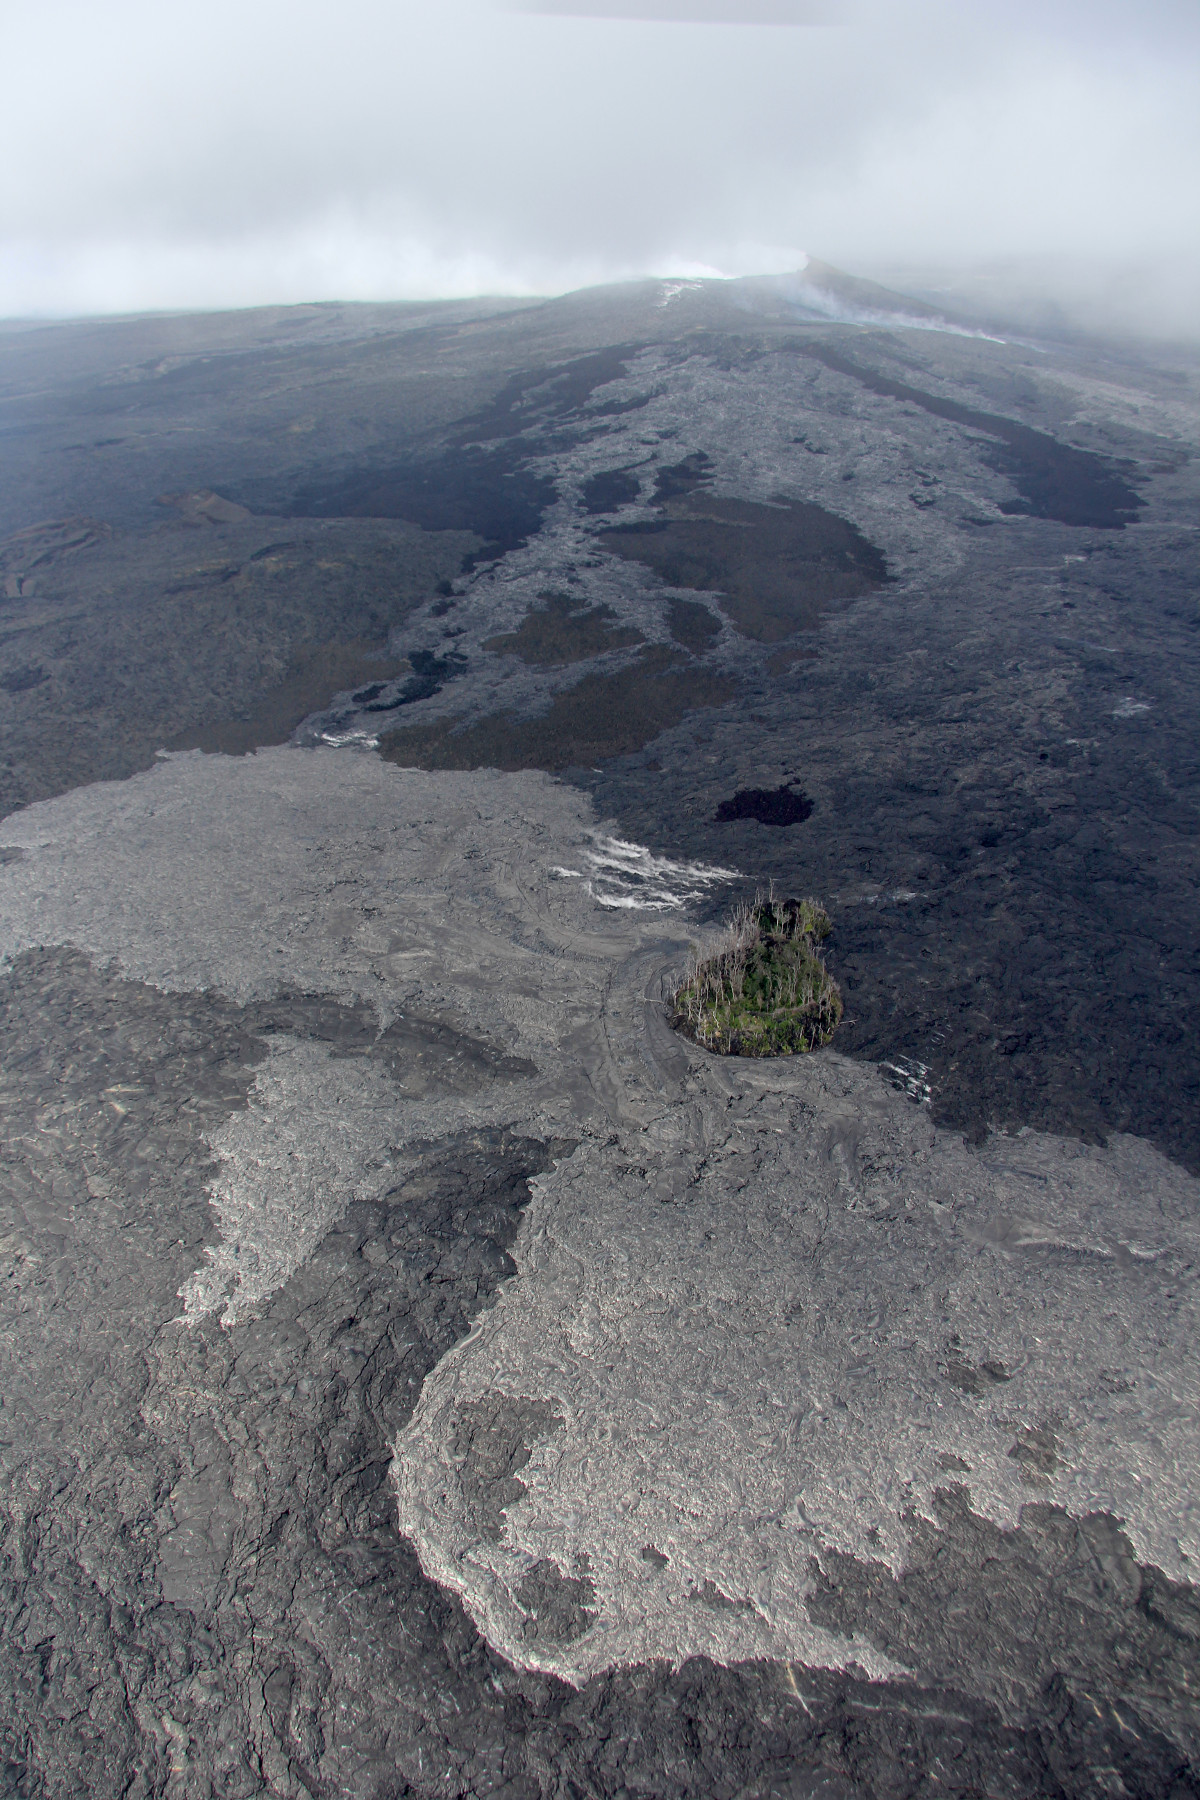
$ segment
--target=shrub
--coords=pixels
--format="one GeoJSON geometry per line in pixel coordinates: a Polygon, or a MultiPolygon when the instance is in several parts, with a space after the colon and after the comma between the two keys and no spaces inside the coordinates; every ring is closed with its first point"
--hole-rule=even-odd
{"type": "Polygon", "coordinates": [[[695,956],[686,976],[671,998],[668,1009],[672,1025],[707,1050],[726,1055],[771,1056],[806,1052],[829,1043],[843,1014],[840,991],[826,969],[818,946],[832,930],[828,916],[817,900],[779,900],[761,895],[737,909],[712,955],[695,956]]]}

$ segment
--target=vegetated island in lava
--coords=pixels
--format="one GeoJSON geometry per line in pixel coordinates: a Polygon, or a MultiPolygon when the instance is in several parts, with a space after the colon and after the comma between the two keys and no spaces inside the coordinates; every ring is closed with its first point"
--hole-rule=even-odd
{"type": "Polygon", "coordinates": [[[819,945],[831,932],[830,919],[820,903],[812,899],[780,901],[760,895],[736,910],[715,952],[703,958],[697,953],[684,980],[672,995],[667,1008],[672,1026],[704,1048],[720,1054],[761,1057],[804,1053],[828,1044],[843,1015],[840,989],[826,970],[819,945]]]}

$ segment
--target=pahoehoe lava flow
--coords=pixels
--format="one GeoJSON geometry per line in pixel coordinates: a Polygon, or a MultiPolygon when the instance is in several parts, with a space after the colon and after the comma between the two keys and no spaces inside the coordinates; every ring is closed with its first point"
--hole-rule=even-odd
{"type": "Polygon", "coordinates": [[[1137,520],[1142,498],[1105,457],[1070,446],[1021,422],[969,407],[951,398],[934,395],[864,365],[828,345],[805,344],[802,353],[818,358],[825,366],[862,384],[871,392],[916,405],[934,415],[991,437],[1005,448],[985,452],[997,468],[1011,477],[1020,497],[999,502],[1002,512],[1059,521],[1069,525],[1119,529],[1137,520]]]}
{"type": "Polygon", "coordinates": [[[1200,364],[1182,350],[988,336],[814,263],[808,279],[633,283],[547,301],[491,300],[18,325],[0,335],[0,1260],[0,1748],[13,1796],[585,1800],[1184,1800],[1199,1793],[1200,1058],[1196,921],[1200,364]],[[687,1013],[689,970],[722,973],[687,1013]],[[720,920],[743,920],[743,967],[720,920]]]}

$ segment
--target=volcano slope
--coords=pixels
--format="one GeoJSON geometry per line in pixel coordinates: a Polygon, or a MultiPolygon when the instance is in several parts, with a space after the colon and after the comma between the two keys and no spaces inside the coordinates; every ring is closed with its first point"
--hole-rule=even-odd
{"type": "Polygon", "coordinates": [[[1182,354],[975,336],[896,302],[896,322],[814,309],[810,288],[770,282],[644,284],[537,304],[342,308],[11,329],[0,342],[3,437],[0,916],[5,1045],[2,1712],[8,1791],[23,1795],[1072,1796],[1196,1794],[1198,1665],[1196,837],[1197,365],[1182,354]],[[669,1031],[662,1001],[728,906],[766,884],[825,900],[847,1016],[831,1049],[794,1059],[715,1058],[669,1031]]]}

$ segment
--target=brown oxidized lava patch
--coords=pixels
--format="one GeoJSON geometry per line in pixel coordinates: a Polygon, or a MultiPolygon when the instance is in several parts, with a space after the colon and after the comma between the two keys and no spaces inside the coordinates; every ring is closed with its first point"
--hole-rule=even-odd
{"type": "Polygon", "coordinates": [[[529,665],[554,666],[584,660],[608,651],[644,643],[644,634],[634,627],[612,625],[616,613],[604,603],[588,607],[582,597],[550,592],[540,595],[541,605],[529,607],[517,630],[485,640],[484,649],[503,654],[514,654],[529,665]]]}
{"type": "Polygon", "coordinates": [[[671,636],[680,645],[696,654],[705,654],[721,631],[721,622],[708,607],[699,602],[673,598],[669,605],[668,623],[671,636]]]}
{"type": "Polygon", "coordinates": [[[811,503],[785,500],[763,503],[693,491],[664,501],[661,519],[608,529],[600,535],[605,548],[650,567],[669,586],[720,593],[723,609],[739,633],[758,642],[775,644],[817,624],[824,611],[881,586],[888,578],[885,557],[850,522],[811,503]]]}
{"type": "Polygon", "coordinates": [[[327,706],[335,694],[367,682],[384,683],[411,668],[408,660],[383,657],[368,642],[349,642],[302,646],[295,652],[285,679],[256,695],[242,716],[192,727],[170,739],[169,749],[199,749],[209,753],[241,755],[263,747],[286,743],[293,730],[310,714],[327,706]]]}
{"type": "Polygon", "coordinates": [[[630,666],[609,674],[588,674],[576,686],[555,696],[547,712],[525,720],[511,713],[495,713],[463,728],[457,718],[392,732],[382,739],[379,752],[385,759],[406,767],[461,770],[490,767],[508,771],[531,768],[555,771],[574,766],[591,766],[605,759],[633,753],[681,720],[689,710],[722,705],[735,696],[739,685],[732,678],[689,665],[666,646],[648,646],[630,666]]]}

